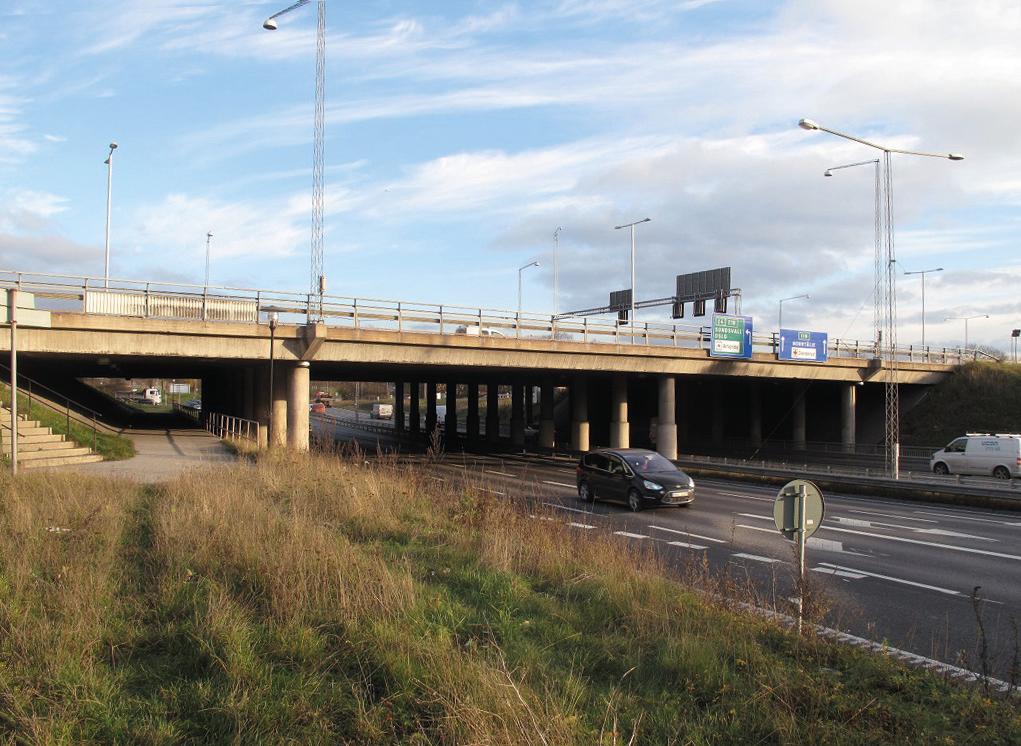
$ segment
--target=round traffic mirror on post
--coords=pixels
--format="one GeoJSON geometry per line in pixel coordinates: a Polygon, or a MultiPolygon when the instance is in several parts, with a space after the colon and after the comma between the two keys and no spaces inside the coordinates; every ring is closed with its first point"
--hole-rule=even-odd
{"type": "Polygon", "coordinates": [[[805,538],[810,537],[819,527],[823,521],[825,513],[825,503],[822,493],[813,482],[797,479],[788,483],[780,490],[774,503],[774,520],[777,528],[787,539],[796,540],[800,522],[799,505],[801,488],[804,487],[805,497],[805,522],[805,538]]]}

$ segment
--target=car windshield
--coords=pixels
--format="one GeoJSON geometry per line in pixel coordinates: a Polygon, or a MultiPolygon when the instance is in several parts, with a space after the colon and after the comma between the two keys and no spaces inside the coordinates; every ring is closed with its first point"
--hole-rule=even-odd
{"type": "Polygon", "coordinates": [[[663,472],[677,471],[676,465],[657,453],[648,453],[646,454],[627,454],[624,458],[636,473],[663,472]]]}

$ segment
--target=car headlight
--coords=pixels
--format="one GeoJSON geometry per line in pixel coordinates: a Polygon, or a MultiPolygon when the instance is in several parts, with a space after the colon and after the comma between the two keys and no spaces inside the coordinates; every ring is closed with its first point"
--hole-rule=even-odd
{"type": "Polygon", "coordinates": [[[647,489],[655,491],[660,491],[663,489],[662,485],[643,479],[643,486],[647,489]]]}

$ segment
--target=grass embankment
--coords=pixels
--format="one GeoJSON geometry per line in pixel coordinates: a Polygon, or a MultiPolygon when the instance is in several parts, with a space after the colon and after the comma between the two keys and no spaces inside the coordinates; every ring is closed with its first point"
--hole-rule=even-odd
{"type": "Polygon", "coordinates": [[[767,621],[729,610],[678,584],[654,556],[634,552],[614,537],[541,520],[467,486],[451,490],[394,465],[278,456],[277,460],[204,470],[155,488],[53,473],[0,483],[0,741],[166,743],[189,740],[206,742],[579,744],[668,743],[1009,743],[1021,732],[1021,720],[1012,704],[985,698],[979,689],[958,688],[884,658],[791,633],[767,621]]]}
{"type": "MultiPolygon", "coordinates": [[[[70,422],[70,431],[68,431],[68,420],[66,416],[34,401],[29,405],[28,397],[19,393],[18,399],[19,413],[51,429],[52,433],[64,435],[79,446],[91,448],[106,460],[123,460],[135,456],[134,444],[127,438],[100,430],[94,433],[92,427],[72,418],[70,422]]],[[[0,391],[0,400],[5,408],[10,406],[10,388],[0,391]]]]}
{"type": "Polygon", "coordinates": [[[1021,432],[1021,366],[1002,363],[973,362],[961,367],[957,372],[938,385],[914,408],[905,414],[901,425],[902,443],[924,445],[944,444],[968,432],[990,432],[1013,433],[1021,432]]]}

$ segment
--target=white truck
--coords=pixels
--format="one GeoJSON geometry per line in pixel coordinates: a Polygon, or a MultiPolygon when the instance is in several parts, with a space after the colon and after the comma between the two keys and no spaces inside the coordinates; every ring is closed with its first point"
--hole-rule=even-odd
{"type": "Polygon", "coordinates": [[[150,387],[150,388],[145,389],[142,395],[142,400],[147,403],[153,406],[160,406],[162,403],[162,394],[159,388],[150,387]]]}
{"type": "Polygon", "coordinates": [[[381,420],[392,419],[394,415],[394,408],[392,404],[384,403],[375,403],[372,405],[371,418],[381,420]]]}
{"type": "Polygon", "coordinates": [[[944,475],[951,474],[992,476],[1001,479],[1021,478],[1021,434],[969,433],[965,436],[957,438],[942,449],[934,453],[930,460],[930,468],[934,473],[944,475]]]}

